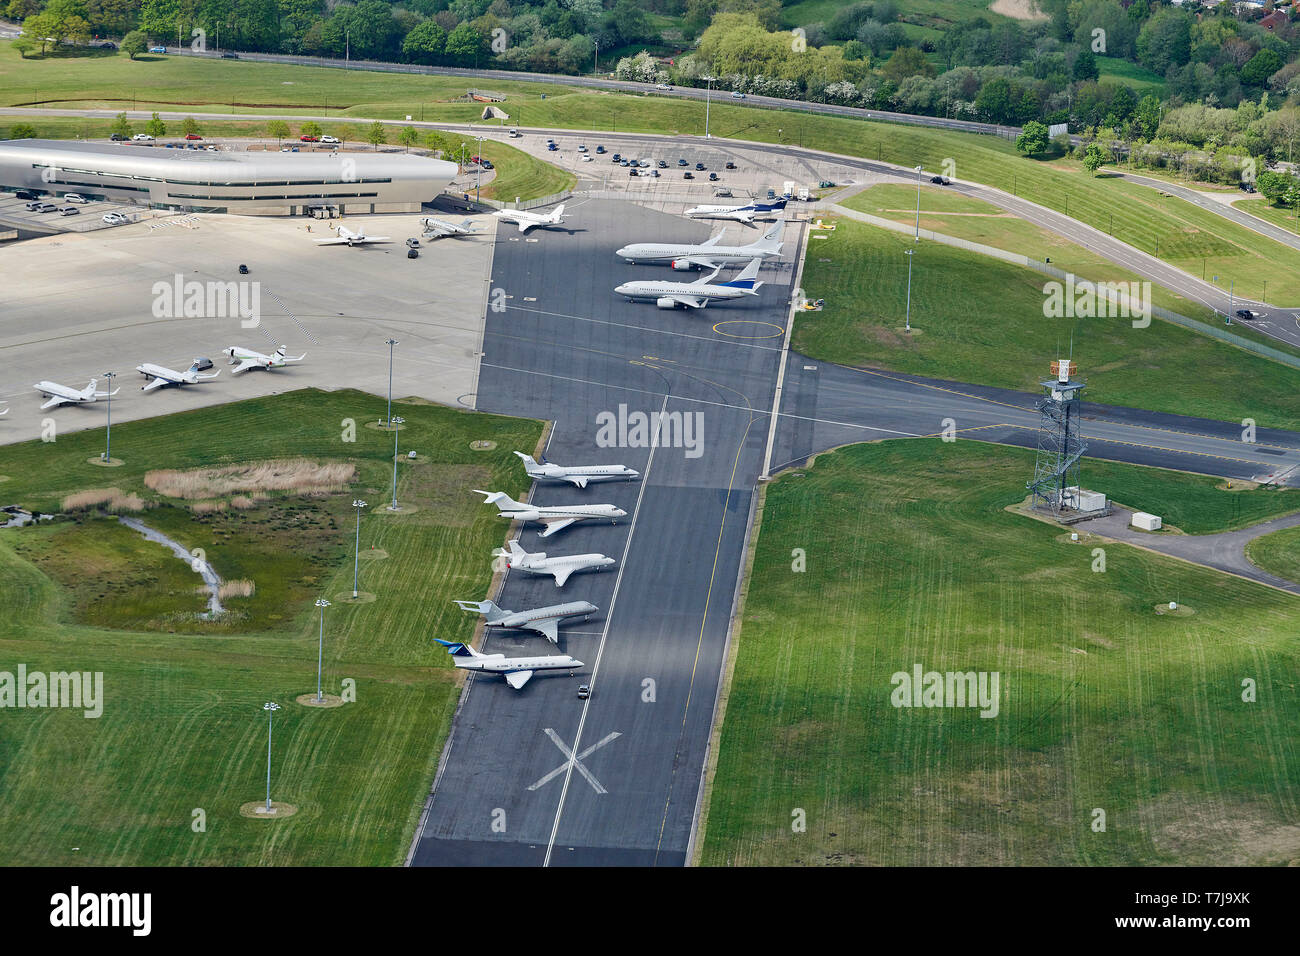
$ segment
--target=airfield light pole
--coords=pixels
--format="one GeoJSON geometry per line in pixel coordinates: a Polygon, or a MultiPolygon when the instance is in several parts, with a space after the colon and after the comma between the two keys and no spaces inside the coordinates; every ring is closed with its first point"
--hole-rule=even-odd
{"type": "Polygon", "coordinates": [[[1229,306],[1227,314],[1225,324],[1232,325],[1235,284],[1235,280],[1230,280],[1229,306]]]}
{"type": "Polygon", "coordinates": [[[479,202],[480,194],[481,177],[483,156],[482,158],[482,147],[483,135],[477,136],[479,161],[476,165],[476,203],[479,202]]]}
{"type": "Polygon", "coordinates": [[[710,104],[711,96],[711,84],[715,78],[706,75],[706,105],[706,130],[705,135],[706,139],[710,138],[709,127],[710,104]]]}
{"type": "Polygon", "coordinates": [[[106,450],[104,458],[105,462],[111,462],[111,411],[112,381],[117,373],[109,371],[103,374],[108,381],[107,391],[108,395],[106,438],[106,450]]]}
{"type": "Polygon", "coordinates": [[[391,422],[395,427],[393,470],[392,493],[392,502],[388,510],[395,512],[399,510],[397,503],[396,490],[398,455],[398,436],[400,433],[400,425],[404,423],[404,419],[400,417],[391,418],[391,422]]]}
{"type": "Polygon", "coordinates": [[[908,258],[908,274],[907,301],[905,317],[905,331],[910,334],[910,298],[912,275],[912,268],[914,249],[908,249],[904,251],[908,258]]]}
{"type": "Polygon", "coordinates": [[[268,753],[267,776],[267,795],[265,812],[270,814],[271,810],[270,782],[271,768],[271,747],[273,715],[274,711],[280,709],[280,705],[273,702],[266,702],[263,709],[268,712],[268,753]]]}
{"type": "Polygon", "coordinates": [[[392,423],[391,406],[392,381],[393,369],[393,347],[400,342],[391,338],[385,342],[390,348],[389,378],[388,395],[388,405],[387,418],[390,428],[392,423]]]}
{"type": "Polygon", "coordinates": [[[355,499],[352,504],[356,510],[356,539],[354,555],[354,586],[352,595],[355,600],[358,596],[359,548],[359,534],[361,509],[367,506],[366,501],[359,499],[355,499]]]}
{"type": "Polygon", "coordinates": [[[599,44],[598,38],[595,38],[595,51],[593,63],[593,76],[598,75],[598,66],[599,44]]]}
{"type": "Polygon", "coordinates": [[[914,241],[919,243],[919,220],[921,192],[921,179],[922,167],[919,165],[914,168],[917,174],[917,194],[916,217],[915,234],[914,241]]]}
{"type": "MultiPolygon", "coordinates": [[[[323,627],[325,612],[325,608],[329,607],[331,602],[323,598],[319,598],[315,601],[315,605],[320,609],[320,623],[318,645],[318,688],[316,698],[317,703],[323,702],[322,685],[323,635],[323,627]]],[[[354,598],[357,594],[354,590],[354,598]]]]}

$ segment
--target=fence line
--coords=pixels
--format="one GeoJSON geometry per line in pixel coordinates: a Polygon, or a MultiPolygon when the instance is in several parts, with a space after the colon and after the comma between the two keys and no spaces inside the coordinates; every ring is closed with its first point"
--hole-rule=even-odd
{"type": "MultiPolygon", "coordinates": [[[[1151,305],[1151,314],[1160,319],[1300,370],[1300,357],[1213,326],[1157,306],[1151,305]]],[[[921,228],[920,237],[942,244],[963,249],[1032,269],[1061,281],[1067,281],[1070,274],[1050,264],[1019,254],[921,228]]],[[[860,212],[835,204],[829,204],[827,208],[844,217],[900,233],[915,234],[914,226],[860,212]]],[[[1110,301],[1127,306],[1127,296],[1108,289],[1105,297],[1110,301]]]]}

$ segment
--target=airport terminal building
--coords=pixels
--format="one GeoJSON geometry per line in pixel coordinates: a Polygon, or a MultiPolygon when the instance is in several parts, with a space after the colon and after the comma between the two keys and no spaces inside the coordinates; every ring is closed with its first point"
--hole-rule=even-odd
{"type": "Polygon", "coordinates": [[[150,143],[65,141],[26,139],[0,141],[0,189],[30,189],[58,195],[73,192],[92,198],[177,210],[272,216],[309,214],[320,208],[343,214],[414,212],[439,195],[457,173],[456,164],[407,154],[356,152],[264,152],[171,148],[150,143]]]}

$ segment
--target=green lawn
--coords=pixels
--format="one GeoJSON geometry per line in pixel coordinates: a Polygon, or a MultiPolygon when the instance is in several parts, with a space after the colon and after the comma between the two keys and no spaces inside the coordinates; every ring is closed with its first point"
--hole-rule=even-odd
{"type": "Polygon", "coordinates": [[[497,177],[481,191],[484,197],[508,202],[517,198],[530,199],[543,197],[571,189],[576,183],[576,176],[550,163],[545,162],[506,144],[483,140],[481,153],[497,167],[497,177]]]}
{"type": "Polygon", "coordinates": [[[1297,220],[1295,209],[1275,206],[1269,203],[1266,199],[1257,197],[1246,199],[1236,200],[1231,204],[1236,208],[1292,232],[1300,233],[1300,225],[1297,220]]]}
{"type": "Polygon", "coordinates": [[[356,463],[358,476],[346,492],[307,498],[276,494],[260,508],[196,518],[171,501],[139,514],[189,547],[200,547],[221,576],[252,578],[266,599],[231,599],[245,614],[245,628],[172,626],[164,604],[170,589],[179,615],[203,606],[193,593],[198,579],[176,560],[103,518],[0,531],[0,669],[103,671],[106,701],[98,720],[67,711],[9,711],[0,726],[0,838],[12,865],[397,865],[404,857],[460,691],[460,680],[430,636],[469,638],[475,624],[451,599],[486,592],[491,575],[489,551],[501,542],[502,524],[461,492],[482,482],[520,495],[527,486],[511,450],[533,448],[541,424],[402,401],[403,436],[426,460],[400,464],[398,498],[417,509],[399,517],[385,514],[391,471],[391,433],[364,426],[383,412],[383,401],[355,391],[302,391],[115,427],[113,453],[126,463],[109,471],[85,463],[100,450],[101,432],[85,432],[0,448],[5,500],[52,512],[68,492],[111,485],[159,501],[142,483],[146,471],[294,456],[356,463]],[[299,806],[297,816],[273,824],[240,817],[238,807],[265,795],[266,700],[277,701],[272,798],[299,806]],[[355,680],[357,702],[321,712],[295,704],[295,696],[316,690],[317,596],[330,598],[325,627],[324,688],[338,694],[345,679],[355,680]],[[380,600],[350,606],[354,494],[371,503],[361,526],[361,548],[387,552],[387,559],[362,561],[360,587],[380,600]],[[95,581],[79,586],[70,559],[96,555],[95,581]],[[191,830],[193,809],[206,811],[206,832],[191,830]],[[493,451],[474,451],[469,444],[482,438],[498,443],[493,451]],[[357,422],[354,443],[343,440],[348,418],[357,422]]]}
{"type": "Polygon", "coordinates": [[[907,258],[903,251],[915,245],[910,237],[843,219],[826,240],[811,239],[801,284],[807,296],[827,299],[823,312],[801,314],[794,331],[793,347],[814,358],[1036,392],[1047,359],[1071,347],[1089,387],[1090,401],[1233,421],[1254,417],[1260,426],[1300,428],[1300,372],[1154,318],[1146,329],[1133,328],[1130,318],[1044,318],[1044,276],[1035,271],[936,243],[922,242],[915,255],[910,320],[921,334],[903,334],[907,289],[907,258]],[[1248,393],[1242,391],[1241,382],[1253,383],[1248,393]]]}
{"type": "Polygon", "coordinates": [[[1246,551],[1249,559],[1264,570],[1291,581],[1300,582],[1300,528],[1289,528],[1256,538],[1247,544],[1246,551]]]}
{"type": "Polygon", "coordinates": [[[1097,56],[1096,61],[1099,71],[1101,81],[1114,81],[1133,88],[1139,98],[1148,94],[1154,95],[1161,99],[1165,97],[1165,82],[1163,78],[1127,60],[1117,57],[1097,56]]]}
{"type": "Polygon", "coordinates": [[[701,858],[706,865],[1187,865],[1288,864],[1300,859],[1294,791],[1300,783],[1300,753],[1293,730],[1300,718],[1293,676],[1300,662],[1293,628],[1300,602],[1286,594],[1120,544],[1106,544],[1106,571],[1094,574],[1092,544],[1071,545],[1061,528],[1003,510],[1023,499],[1033,452],[968,442],[900,440],[846,447],[768,485],[708,802],[701,858]],[[923,670],[998,673],[999,713],[984,719],[974,709],[892,707],[893,674],[923,670]],[[1190,617],[1157,616],[1153,606],[1173,599],[1194,609],[1190,617]],[[1242,702],[1242,679],[1257,681],[1258,701],[1242,702]],[[791,548],[806,549],[806,572],[793,572],[791,548]],[[1093,830],[1098,808],[1105,812],[1105,832],[1093,830]]]}

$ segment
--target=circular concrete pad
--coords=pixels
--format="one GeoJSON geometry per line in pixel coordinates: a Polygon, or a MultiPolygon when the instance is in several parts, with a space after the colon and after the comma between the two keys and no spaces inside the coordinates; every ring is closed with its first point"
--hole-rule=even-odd
{"type": "Polygon", "coordinates": [[[470,443],[470,447],[472,450],[481,451],[492,450],[497,447],[497,443],[489,440],[477,440],[470,443]]]}
{"type": "Polygon", "coordinates": [[[323,694],[321,701],[317,701],[315,693],[309,693],[298,695],[295,699],[297,703],[304,706],[327,709],[341,706],[345,703],[339,695],[323,694]]]}
{"type": "Polygon", "coordinates": [[[272,812],[268,814],[265,810],[266,804],[264,799],[243,804],[239,808],[240,815],[248,818],[268,820],[273,819],[281,819],[297,814],[298,806],[278,801],[272,801],[271,806],[272,812]]]}
{"type": "Polygon", "coordinates": [[[335,596],[334,602],[338,604],[353,605],[372,603],[377,599],[375,594],[370,592],[359,590],[356,598],[353,598],[351,590],[339,593],[335,596]]]}
{"type": "Polygon", "coordinates": [[[1170,610],[1168,602],[1162,602],[1154,606],[1155,612],[1159,615],[1166,615],[1180,617],[1191,616],[1196,613],[1194,609],[1181,604],[1174,610],[1170,610]]]}
{"type": "Polygon", "coordinates": [[[382,549],[373,548],[361,551],[357,557],[361,560],[382,560],[389,557],[388,552],[382,549]]]}
{"type": "Polygon", "coordinates": [[[101,457],[94,457],[86,460],[88,464],[104,467],[117,467],[123,465],[124,461],[120,459],[114,458],[106,460],[101,457]]]}

